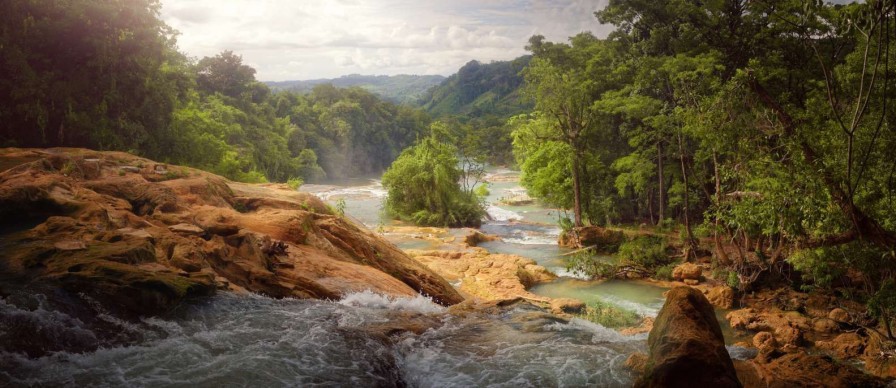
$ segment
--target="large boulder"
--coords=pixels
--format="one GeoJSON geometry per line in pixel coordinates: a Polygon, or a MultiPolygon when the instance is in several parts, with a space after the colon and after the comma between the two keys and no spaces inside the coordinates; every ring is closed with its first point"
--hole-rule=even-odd
{"type": "Polygon", "coordinates": [[[49,290],[56,294],[84,296],[98,302],[107,312],[128,317],[159,314],[190,298],[211,294],[220,289],[254,292],[274,297],[337,299],[349,293],[367,290],[394,296],[428,295],[440,304],[453,305],[464,299],[447,281],[376,234],[332,213],[317,197],[272,185],[254,185],[231,182],[214,174],[179,166],[163,166],[176,174],[155,174],[153,161],[120,152],[102,152],[80,149],[31,150],[0,148],[0,253],[0,270],[5,282],[26,293],[49,290]]]}
{"type": "Polygon", "coordinates": [[[558,244],[563,247],[578,248],[593,247],[596,251],[604,253],[614,253],[618,251],[620,245],[625,241],[625,237],[622,231],[609,229],[596,226],[587,226],[585,227],[575,228],[562,232],[558,240],[558,244]]]}
{"type": "Polygon", "coordinates": [[[645,374],[636,382],[635,387],[741,387],[732,361],[725,347],[723,335],[710,303],[700,291],[689,287],[677,287],[668,292],[667,299],[656,320],[648,338],[649,356],[645,374]]]}

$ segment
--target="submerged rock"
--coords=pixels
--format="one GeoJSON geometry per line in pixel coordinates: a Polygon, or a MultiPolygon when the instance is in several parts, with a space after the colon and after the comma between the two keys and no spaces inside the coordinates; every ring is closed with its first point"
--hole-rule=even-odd
{"type": "Polygon", "coordinates": [[[676,287],[669,292],[665,303],[655,321],[648,340],[649,356],[645,373],[635,385],[641,387],[741,387],[733,363],[725,347],[722,333],[712,307],[700,291],[689,287],[676,287]]]}

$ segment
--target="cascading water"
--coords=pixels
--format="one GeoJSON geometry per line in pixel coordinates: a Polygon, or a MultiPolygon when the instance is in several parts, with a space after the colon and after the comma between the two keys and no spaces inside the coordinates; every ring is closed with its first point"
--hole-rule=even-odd
{"type": "MultiPolygon", "coordinates": [[[[141,332],[144,340],[128,346],[111,346],[81,353],[58,352],[32,359],[18,353],[0,351],[0,386],[54,385],[89,386],[408,386],[431,387],[458,386],[579,386],[583,385],[624,386],[631,384],[631,376],[620,366],[631,352],[644,350],[644,336],[626,337],[600,326],[580,320],[562,321],[526,304],[515,305],[493,313],[475,312],[452,314],[423,297],[395,299],[367,292],[349,295],[339,302],[300,300],[276,300],[260,296],[224,294],[186,305],[163,317],[144,319],[129,329],[141,332]],[[379,325],[395,322],[428,327],[419,335],[410,331],[384,334],[379,325]]],[[[2,302],[2,314],[37,315],[48,329],[59,329],[54,324],[71,327],[73,318],[59,314],[48,318],[44,312],[2,302]]]]}

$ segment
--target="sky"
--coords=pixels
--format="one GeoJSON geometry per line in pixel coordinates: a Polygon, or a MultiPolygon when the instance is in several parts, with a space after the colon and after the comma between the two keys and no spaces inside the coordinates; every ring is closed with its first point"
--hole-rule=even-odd
{"type": "Polygon", "coordinates": [[[247,0],[162,0],[161,17],[181,34],[177,37],[179,49],[190,57],[201,58],[229,50],[243,56],[243,63],[257,69],[256,78],[263,81],[300,80],[337,77],[349,74],[380,75],[413,74],[452,75],[464,64],[474,59],[486,63],[497,60],[509,60],[527,53],[524,48],[531,35],[542,34],[550,41],[563,41],[583,31],[589,31],[600,37],[606,36],[612,29],[598,22],[592,13],[606,5],[606,0],[247,0]]]}

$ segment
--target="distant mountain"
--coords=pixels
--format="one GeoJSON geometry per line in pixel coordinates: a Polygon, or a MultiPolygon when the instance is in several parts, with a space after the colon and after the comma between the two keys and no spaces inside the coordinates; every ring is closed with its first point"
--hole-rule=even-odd
{"type": "Polygon", "coordinates": [[[447,78],[439,85],[429,90],[420,101],[421,105],[434,116],[449,115],[457,115],[475,117],[484,117],[489,116],[508,117],[531,109],[532,105],[520,100],[520,88],[524,79],[519,73],[529,62],[532,56],[524,56],[510,61],[500,61],[484,64],[474,60],[467,63],[455,74],[447,78]]]}
{"type": "Polygon", "coordinates": [[[306,93],[311,91],[315,86],[328,83],[340,88],[355,87],[360,87],[393,102],[414,104],[422,98],[428,90],[444,81],[445,77],[438,75],[411,75],[377,76],[353,74],[333,79],[321,79],[298,81],[264,82],[275,91],[285,90],[306,93]]]}

